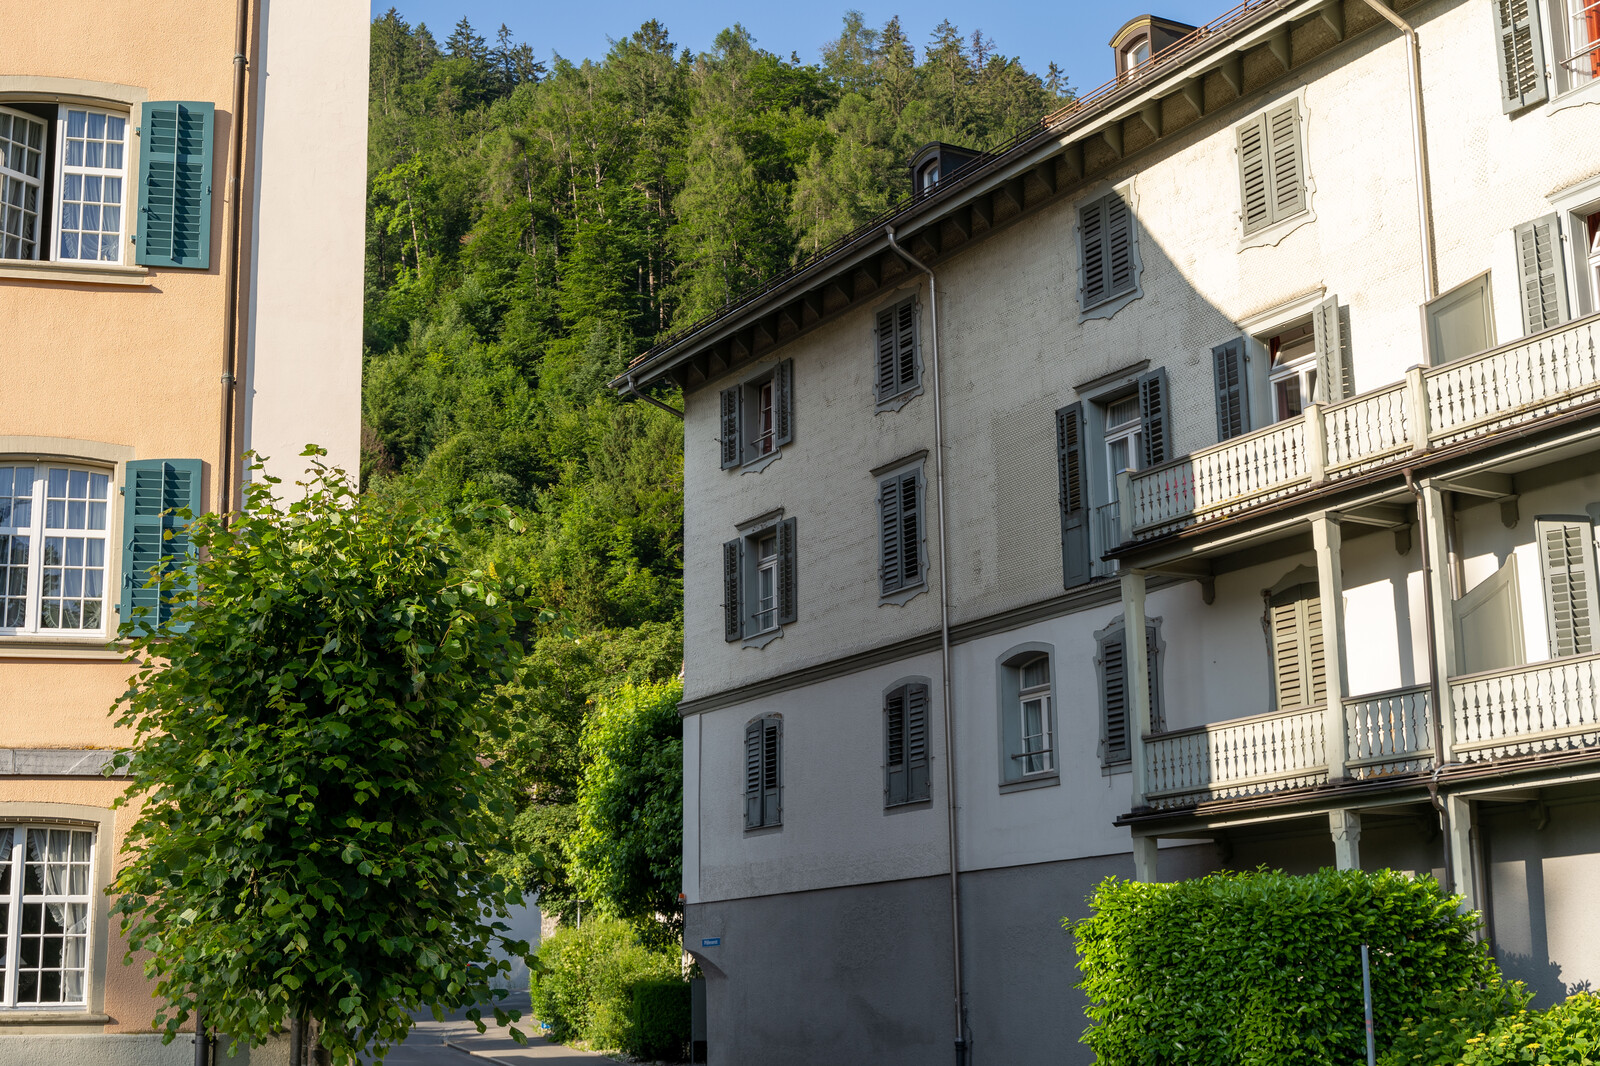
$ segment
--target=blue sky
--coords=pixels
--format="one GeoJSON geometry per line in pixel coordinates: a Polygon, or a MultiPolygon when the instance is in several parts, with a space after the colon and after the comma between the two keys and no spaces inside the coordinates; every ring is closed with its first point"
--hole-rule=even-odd
{"type": "Polygon", "coordinates": [[[870,25],[880,26],[898,12],[912,42],[922,47],[939,21],[947,18],[967,35],[980,28],[1003,54],[1020,56],[1027,68],[1042,74],[1052,59],[1060,64],[1074,87],[1083,93],[1110,79],[1113,71],[1108,41],[1117,28],[1136,14],[1150,13],[1200,25],[1231,7],[1230,0],[1165,0],[1154,10],[1134,0],[1103,0],[1097,3],[991,3],[961,0],[934,5],[842,1],[836,5],[793,2],[756,4],[727,2],[684,3],[679,0],[579,0],[562,3],[529,3],[524,0],[375,0],[372,14],[382,14],[392,3],[409,23],[425,22],[441,44],[462,14],[469,18],[478,32],[491,39],[502,21],[545,62],[554,52],[574,61],[604,56],[610,38],[623,38],[652,16],[664,22],[678,46],[698,51],[708,48],[717,32],[738,20],[750,30],[760,47],[784,55],[796,51],[803,61],[816,61],[822,45],[837,34],[846,9],[860,9],[870,25]]]}

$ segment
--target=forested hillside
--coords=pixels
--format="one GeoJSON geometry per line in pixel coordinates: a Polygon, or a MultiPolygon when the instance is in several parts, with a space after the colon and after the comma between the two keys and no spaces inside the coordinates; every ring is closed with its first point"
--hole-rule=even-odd
{"type": "Polygon", "coordinates": [[[910,191],[906,163],[915,149],[934,139],[982,149],[1000,143],[1057,105],[1069,92],[1059,70],[1031,74],[979,33],[964,36],[946,21],[921,49],[906,39],[897,19],[876,30],[850,12],[817,64],[763,50],[737,25],[698,54],[672,41],[664,24],[648,21],[598,60],[541,62],[503,26],[491,44],[463,19],[443,43],[392,9],[372,24],[362,477],[370,493],[416,495],[437,506],[498,498],[527,514],[527,534],[488,536],[466,547],[476,557],[526,581],[556,618],[531,635],[504,761],[526,785],[527,806],[513,831],[523,879],[560,907],[573,895],[560,843],[571,833],[580,767],[578,736],[592,697],[625,681],[660,680],[679,672],[682,628],[682,428],[675,418],[649,405],[619,403],[604,383],[657,338],[715,309],[865,221],[910,191]]]}

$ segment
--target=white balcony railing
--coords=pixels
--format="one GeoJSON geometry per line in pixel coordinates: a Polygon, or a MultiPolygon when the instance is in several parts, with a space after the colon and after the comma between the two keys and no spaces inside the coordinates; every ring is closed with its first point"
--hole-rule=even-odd
{"type": "Polygon", "coordinates": [[[1359,474],[1398,461],[1410,454],[1483,436],[1600,398],[1600,315],[1595,315],[1439,368],[1413,368],[1404,380],[1326,407],[1312,405],[1302,415],[1175,460],[1129,475],[1120,540],[1160,534],[1223,517],[1290,493],[1304,486],[1359,474]]]}
{"type": "Polygon", "coordinates": [[[1318,785],[1327,780],[1327,762],[1324,732],[1325,710],[1319,707],[1257,716],[1146,736],[1144,746],[1148,791],[1146,801],[1151,807],[1175,806],[1201,800],[1228,798],[1318,785]]]}
{"type": "Polygon", "coordinates": [[[1119,502],[1115,500],[1094,508],[1094,524],[1092,534],[1095,538],[1092,547],[1092,574],[1096,577],[1106,577],[1114,575],[1117,571],[1116,561],[1101,559],[1102,554],[1121,542],[1120,529],[1119,502]]]}
{"type": "Polygon", "coordinates": [[[1555,659],[1544,663],[1486,672],[1453,679],[1449,685],[1453,732],[1453,756],[1456,761],[1468,762],[1589,747],[1600,745],[1600,655],[1555,659]]]}
{"type": "Polygon", "coordinates": [[[1430,722],[1428,690],[1426,686],[1415,686],[1380,693],[1349,698],[1343,701],[1346,718],[1346,767],[1351,777],[1363,779],[1428,769],[1432,763],[1433,740],[1430,722]]]}

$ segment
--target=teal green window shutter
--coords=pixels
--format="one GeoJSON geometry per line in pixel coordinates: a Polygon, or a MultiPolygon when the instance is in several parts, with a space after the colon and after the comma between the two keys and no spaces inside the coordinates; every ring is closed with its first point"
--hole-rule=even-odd
{"type": "Polygon", "coordinates": [[[1059,504],[1061,519],[1064,588],[1071,588],[1088,582],[1092,577],[1092,566],[1088,519],[1088,488],[1085,468],[1083,414],[1081,402],[1057,410],[1056,431],[1058,451],[1059,504]]]}
{"type": "Polygon", "coordinates": [[[213,147],[214,105],[206,102],[153,102],[144,104],[138,133],[141,139],[134,259],[139,265],[204,269],[209,267],[211,216],[211,158],[213,147]]]}
{"type": "Polygon", "coordinates": [[[192,560],[192,552],[187,533],[189,520],[171,512],[184,509],[199,510],[203,463],[196,459],[133,460],[126,464],[126,480],[122,490],[124,512],[119,613],[122,624],[138,620],[145,625],[165,625],[171,617],[175,601],[194,588],[192,560]],[[188,569],[189,577],[163,596],[158,588],[149,585],[152,568],[160,567],[162,556],[176,557],[167,564],[167,570],[188,569]],[[141,609],[148,611],[136,620],[135,613],[141,609]]]}
{"type": "Polygon", "coordinates": [[[1168,394],[1165,367],[1143,374],[1139,380],[1139,393],[1142,428],[1142,445],[1144,465],[1148,467],[1161,464],[1167,461],[1172,451],[1169,443],[1168,394]]]}
{"type": "Polygon", "coordinates": [[[1244,337],[1239,337],[1212,348],[1213,357],[1218,435],[1219,442],[1241,435],[1247,430],[1249,419],[1249,394],[1244,355],[1244,337]]]}

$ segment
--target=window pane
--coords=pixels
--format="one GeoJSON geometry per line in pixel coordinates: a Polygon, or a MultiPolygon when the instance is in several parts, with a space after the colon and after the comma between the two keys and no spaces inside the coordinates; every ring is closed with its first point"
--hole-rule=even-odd
{"type": "Polygon", "coordinates": [[[87,117],[87,137],[103,140],[106,130],[106,123],[104,114],[89,113],[87,117]]]}
{"type": "Polygon", "coordinates": [[[87,122],[87,112],[79,110],[69,110],[67,120],[67,136],[83,138],[87,122]]]}

